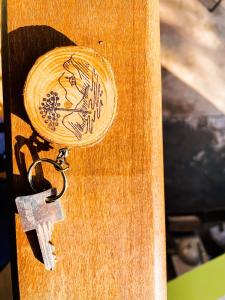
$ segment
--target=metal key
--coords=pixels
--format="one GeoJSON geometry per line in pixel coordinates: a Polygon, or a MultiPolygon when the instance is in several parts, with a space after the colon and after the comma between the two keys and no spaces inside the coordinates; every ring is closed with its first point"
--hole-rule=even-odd
{"type": "Polygon", "coordinates": [[[59,200],[54,200],[56,201],[50,203],[46,203],[46,197],[52,196],[56,194],[56,189],[50,189],[43,192],[28,196],[22,196],[15,199],[18,212],[20,216],[24,232],[36,229],[37,236],[46,270],[53,270],[55,265],[55,260],[54,247],[51,242],[51,237],[54,223],[63,220],[63,214],[61,206],[59,200]]]}

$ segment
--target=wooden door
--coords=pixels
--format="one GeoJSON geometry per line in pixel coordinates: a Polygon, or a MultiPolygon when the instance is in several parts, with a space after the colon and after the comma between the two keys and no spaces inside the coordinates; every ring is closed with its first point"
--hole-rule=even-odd
{"type": "MultiPolygon", "coordinates": [[[[33,130],[23,107],[23,88],[27,74],[37,58],[46,52],[59,46],[76,45],[92,48],[105,57],[111,64],[114,72],[118,94],[118,106],[117,115],[113,125],[102,142],[92,147],[82,148],[73,148],[68,159],[72,169],[67,173],[69,188],[61,200],[65,216],[65,221],[55,226],[53,239],[58,259],[57,267],[53,272],[46,271],[38,256],[38,248],[34,235],[26,235],[22,230],[19,216],[15,213],[16,259],[13,264],[14,292],[20,294],[21,299],[154,299],[158,300],[166,298],[165,281],[165,249],[162,148],[161,98],[160,75],[158,1],[142,0],[127,1],[75,0],[62,1],[58,0],[8,0],[3,6],[3,73],[5,110],[8,133],[8,152],[12,156],[10,190],[13,191],[10,204],[14,208],[14,197],[31,193],[26,177],[27,169],[34,159],[46,157],[55,159],[59,147],[50,145],[39,138],[33,130]]],[[[60,177],[56,177],[50,166],[43,170],[45,179],[39,179],[40,188],[49,182],[60,188],[60,177]]]]}

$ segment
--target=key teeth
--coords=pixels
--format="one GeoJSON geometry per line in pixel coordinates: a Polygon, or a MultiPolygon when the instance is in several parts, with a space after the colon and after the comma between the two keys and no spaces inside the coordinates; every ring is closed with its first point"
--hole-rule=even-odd
{"type": "Polygon", "coordinates": [[[51,222],[45,222],[47,223],[39,224],[38,225],[36,229],[40,246],[41,247],[42,255],[45,266],[47,270],[54,270],[55,266],[57,262],[55,250],[55,247],[52,241],[52,238],[51,238],[53,226],[52,226],[51,222]]]}
{"type": "Polygon", "coordinates": [[[50,271],[53,271],[55,268],[56,262],[57,264],[57,259],[55,253],[52,253],[53,260],[52,263],[51,267],[47,268],[46,269],[50,271]]]}
{"type": "Polygon", "coordinates": [[[55,251],[55,247],[54,244],[50,241],[49,240],[50,247],[51,245],[52,253],[56,252],[55,251]]]}
{"type": "Polygon", "coordinates": [[[49,243],[51,246],[52,251],[52,255],[54,259],[54,263],[55,262],[58,260],[56,258],[55,247],[51,240],[50,239],[49,243]]]}

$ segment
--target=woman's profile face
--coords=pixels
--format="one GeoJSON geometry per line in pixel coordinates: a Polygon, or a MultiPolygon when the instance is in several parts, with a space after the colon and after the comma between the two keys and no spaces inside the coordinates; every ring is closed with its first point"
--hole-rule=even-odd
{"type": "Polygon", "coordinates": [[[92,77],[92,71],[90,65],[81,60],[75,60],[72,55],[63,65],[64,70],[58,80],[60,84],[65,91],[65,97],[71,104],[76,105],[81,99],[81,98],[84,94],[88,86],[89,88],[90,86],[90,80],[92,77]]]}

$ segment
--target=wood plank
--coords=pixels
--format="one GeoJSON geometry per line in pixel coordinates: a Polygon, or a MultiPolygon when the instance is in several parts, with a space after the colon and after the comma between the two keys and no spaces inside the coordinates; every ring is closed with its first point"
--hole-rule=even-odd
{"type": "MultiPolygon", "coordinates": [[[[135,0],[121,1],[95,1],[25,0],[8,0],[7,5],[9,48],[10,98],[13,174],[13,188],[17,196],[30,192],[26,179],[26,169],[33,160],[39,157],[55,158],[57,154],[57,147],[49,148],[47,144],[36,139],[24,110],[22,92],[25,79],[29,70],[38,56],[58,46],[75,44],[92,48],[105,57],[111,64],[114,71],[118,94],[118,110],[116,119],[111,129],[102,142],[90,148],[74,148],[71,152],[69,159],[71,170],[67,173],[69,186],[67,193],[61,200],[64,209],[65,221],[55,226],[53,240],[56,247],[58,262],[56,269],[51,272],[45,271],[42,263],[35,258],[29,241],[35,246],[34,242],[22,232],[20,220],[16,214],[16,235],[19,291],[21,299],[166,299],[163,184],[162,143],[160,73],[158,1],[135,0]]],[[[49,166],[44,171],[45,177],[55,186],[59,187],[59,179],[49,166]]],[[[39,180],[42,187],[45,182],[39,180]]]]}

